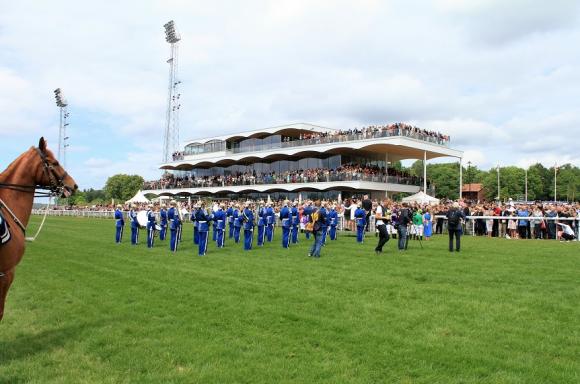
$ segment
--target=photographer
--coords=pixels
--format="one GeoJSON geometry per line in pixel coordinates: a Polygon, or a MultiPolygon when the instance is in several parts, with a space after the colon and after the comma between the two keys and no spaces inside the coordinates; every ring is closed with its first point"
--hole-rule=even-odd
{"type": "Polygon", "coordinates": [[[454,202],[452,208],[450,208],[447,214],[448,223],[449,243],[449,251],[453,253],[453,238],[455,237],[456,242],[456,246],[455,248],[456,252],[460,252],[460,239],[462,232],[462,223],[465,219],[465,215],[460,208],[458,202],[454,202]]]}
{"type": "Polygon", "coordinates": [[[407,245],[408,237],[407,230],[408,232],[408,225],[411,221],[412,217],[412,214],[406,202],[402,203],[403,208],[399,210],[398,215],[398,223],[397,230],[399,238],[398,241],[398,247],[399,251],[405,250],[407,245]]]}
{"type": "Polygon", "coordinates": [[[386,208],[388,200],[384,199],[382,206],[380,202],[376,208],[375,215],[376,223],[376,227],[379,232],[379,241],[375,249],[376,254],[382,253],[382,249],[385,243],[389,242],[389,235],[387,229],[387,223],[390,218],[389,214],[386,208]]]}

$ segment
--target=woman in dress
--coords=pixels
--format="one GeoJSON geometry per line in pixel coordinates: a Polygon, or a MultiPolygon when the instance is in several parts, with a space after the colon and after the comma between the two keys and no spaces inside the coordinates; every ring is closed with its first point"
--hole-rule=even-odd
{"type": "Polygon", "coordinates": [[[430,209],[427,207],[423,216],[423,220],[424,232],[425,240],[429,240],[432,235],[432,217],[430,213],[430,209]]]}

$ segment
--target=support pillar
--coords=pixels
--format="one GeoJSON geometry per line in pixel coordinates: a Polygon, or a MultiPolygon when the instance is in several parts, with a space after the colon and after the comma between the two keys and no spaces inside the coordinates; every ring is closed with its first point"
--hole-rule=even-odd
{"type": "Polygon", "coordinates": [[[459,161],[459,199],[463,198],[462,197],[462,190],[463,180],[462,163],[462,159],[460,156],[459,161]]]}
{"type": "Polygon", "coordinates": [[[423,191],[426,195],[427,194],[426,190],[427,186],[426,163],[427,158],[426,157],[426,151],[424,151],[423,164],[423,191]]]}

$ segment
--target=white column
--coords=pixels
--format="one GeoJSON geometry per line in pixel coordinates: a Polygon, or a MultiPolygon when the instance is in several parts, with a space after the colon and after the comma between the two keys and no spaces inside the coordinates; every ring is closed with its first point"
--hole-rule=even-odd
{"type": "Polygon", "coordinates": [[[463,179],[462,181],[463,176],[462,171],[462,159],[460,156],[459,161],[459,197],[461,200],[462,196],[462,187],[463,179]]]}
{"type": "Polygon", "coordinates": [[[426,177],[426,159],[427,161],[426,155],[426,151],[424,151],[423,164],[423,191],[426,195],[427,182],[426,177]]]}
{"type": "Polygon", "coordinates": [[[388,164],[389,158],[388,153],[385,153],[385,165],[386,181],[387,181],[385,184],[385,198],[388,198],[388,191],[387,187],[388,181],[388,164]]]}

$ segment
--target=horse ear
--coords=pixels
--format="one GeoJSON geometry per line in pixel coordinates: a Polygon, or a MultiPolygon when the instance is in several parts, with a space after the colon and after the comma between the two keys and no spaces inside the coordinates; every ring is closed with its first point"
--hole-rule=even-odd
{"type": "Polygon", "coordinates": [[[43,152],[45,152],[46,148],[46,142],[44,138],[45,137],[41,137],[39,141],[39,146],[38,144],[39,149],[43,152]]]}

